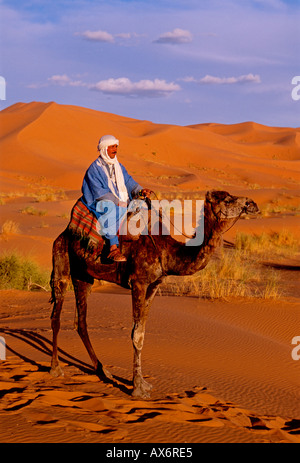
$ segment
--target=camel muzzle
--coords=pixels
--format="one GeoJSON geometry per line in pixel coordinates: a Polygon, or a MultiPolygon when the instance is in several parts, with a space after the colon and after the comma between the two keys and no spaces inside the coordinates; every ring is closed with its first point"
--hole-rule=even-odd
{"type": "Polygon", "coordinates": [[[253,215],[260,214],[261,212],[259,208],[255,202],[251,200],[247,200],[244,207],[244,211],[246,214],[253,215]]]}

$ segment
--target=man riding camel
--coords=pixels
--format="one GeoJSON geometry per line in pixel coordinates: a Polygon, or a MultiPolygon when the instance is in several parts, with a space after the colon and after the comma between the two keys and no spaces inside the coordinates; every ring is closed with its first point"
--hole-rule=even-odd
{"type": "Polygon", "coordinates": [[[94,213],[103,229],[105,229],[104,219],[114,223],[107,227],[104,233],[105,238],[110,241],[110,252],[108,257],[114,261],[119,262],[126,261],[126,257],[119,251],[119,242],[117,234],[119,229],[120,222],[126,212],[128,204],[131,200],[140,196],[145,197],[149,197],[152,192],[148,189],[142,188],[128,173],[123,165],[117,160],[117,153],[119,144],[119,140],[111,135],[105,135],[101,137],[98,145],[99,157],[90,165],[85,174],[82,186],[82,191],[83,195],[81,199],[91,212],[94,213]]]}

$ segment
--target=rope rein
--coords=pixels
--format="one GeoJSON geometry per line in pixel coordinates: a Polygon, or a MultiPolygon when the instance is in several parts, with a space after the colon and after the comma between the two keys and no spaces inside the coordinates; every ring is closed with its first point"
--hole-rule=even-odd
{"type": "MultiPolygon", "coordinates": [[[[210,203],[212,211],[218,222],[221,218],[220,216],[222,213],[224,216],[226,220],[226,216],[222,210],[220,210],[220,215],[218,215],[214,210],[212,202],[207,199],[205,200],[209,203],[210,203]]],[[[173,226],[176,231],[177,231],[185,237],[189,239],[191,239],[194,237],[186,234],[182,231],[177,228],[171,218],[169,220],[171,225],[173,226]]],[[[236,223],[240,218],[243,212],[245,212],[245,208],[244,206],[239,214],[235,219],[231,226],[224,232],[222,233],[225,233],[231,229],[236,223]]],[[[151,200],[150,200],[146,197],[145,196],[144,201],[147,205],[151,207],[151,200]]],[[[156,193],[152,191],[152,192],[158,201],[159,201],[159,199],[156,194],[156,193]]],[[[161,208],[162,212],[167,216],[166,212],[161,208]]],[[[155,245],[152,235],[150,235],[153,243],[155,245]]]]}
{"type": "MultiPolygon", "coordinates": [[[[218,223],[221,219],[221,214],[222,214],[226,217],[226,216],[222,210],[220,210],[218,215],[214,210],[212,202],[206,199],[207,202],[210,203],[212,212],[214,215],[218,223]]],[[[235,219],[231,226],[224,232],[222,233],[225,233],[231,229],[236,223],[239,219],[244,211],[245,211],[245,207],[244,207],[239,214],[235,219]]],[[[148,197],[144,197],[143,201],[147,204],[148,208],[151,208],[151,201],[148,197]]],[[[164,271],[161,256],[158,252],[159,256],[158,257],[159,259],[163,275],[167,275],[168,274],[164,271]]],[[[155,249],[158,251],[158,249],[154,239],[152,235],[148,233],[148,235],[152,242],[155,249]]],[[[176,227],[174,223],[173,223],[170,218],[170,222],[177,231],[181,231],[176,228],[176,227]]],[[[190,238],[192,237],[185,234],[186,233],[181,232],[185,237],[190,238]]],[[[152,192],[155,196],[157,200],[159,200],[155,192],[152,192]]],[[[147,225],[143,216],[144,215],[142,215],[145,225],[147,225]]],[[[162,211],[164,212],[163,209],[162,207],[162,211]]]]}
{"type": "MultiPolygon", "coordinates": [[[[174,223],[171,219],[170,217],[169,220],[170,224],[174,227],[174,229],[180,233],[180,234],[189,239],[192,239],[193,237],[193,236],[185,234],[182,230],[180,230],[176,227],[174,223]]],[[[159,201],[159,199],[156,194],[155,192],[152,192],[155,196],[158,201],[159,201]]],[[[163,211],[166,217],[167,215],[167,214],[163,209],[161,206],[162,213],[163,211]]]]}
{"type": "MultiPolygon", "coordinates": [[[[210,203],[211,209],[218,223],[221,220],[220,215],[223,214],[226,218],[226,216],[222,210],[221,209],[219,214],[217,214],[214,209],[212,202],[208,200],[205,200],[210,203]]],[[[244,207],[239,214],[235,219],[231,226],[224,232],[222,233],[225,233],[233,227],[239,219],[244,211],[245,211],[245,207],[244,207]]],[[[160,264],[162,272],[162,275],[167,275],[167,271],[166,273],[163,266],[161,255],[158,251],[158,257],[160,264]]],[[[148,209],[151,208],[151,201],[147,196],[143,198],[143,200],[147,205],[148,209]]],[[[153,237],[150,232],[148,235],[151,240],[153,245],[156,250],[157,252],[158,250],[157,246],[153,237]]],[[[170,222],[177,231],[179,231],[171,221],[171,219],[170,218],[170,222]]],[[[183,235],[187,238],[191,238],[191,237],[182,232],[183,235]]],[[[143,216],[141,213],[145,226],[147,226],[147,225],[143,216]]],[[[156,193],[152,192],[155,196],[158,200],[156,193]]]]}
{"type": "MultiPolygon", "coordinates": [[[[237,216],[232,224],[228,229],[223,232],[224,233],[228,232],[236,223],[240,218],[243,212],[245,212],[246,208],[247,207],[243,207],[241,211],[238,216],[237,216]]],[[[216,213],[213,207],[212,201],[206,200],[211,205],[211,209],[214,215],[218,221],[221,219],[219,215],[217,214],[216,213]]],[[[220,210],[220,216],[222,213],[225,217],[226,219],[226,215],[222,212],[224,211],[220,210]]]]}

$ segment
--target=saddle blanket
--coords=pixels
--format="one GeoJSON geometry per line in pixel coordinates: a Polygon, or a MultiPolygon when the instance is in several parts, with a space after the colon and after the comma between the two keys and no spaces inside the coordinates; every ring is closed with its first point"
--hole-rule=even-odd
{"type": "Polygon", "coordinates": [[[68,226],[71,231],[76,234],[87,237],[90,239],[91,244],[99,245],[98,244],[104,241],[103,238],[98,231],[99,229],[99,224],[95,215],[91,212],[89,210],[80,199],[79,199],[73,207],[71,213],[71,217],[70,222],[68,226]]]}

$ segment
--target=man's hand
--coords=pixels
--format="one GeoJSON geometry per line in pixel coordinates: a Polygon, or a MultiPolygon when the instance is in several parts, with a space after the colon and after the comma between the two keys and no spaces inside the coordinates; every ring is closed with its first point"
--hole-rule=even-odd
{"type": "Polygon", "coordinates": [[[140,189],[139,196],[142,197],[146,197],[150,199],[150,197],[153,192],[152,190],[146,188],[141,190],[140,189]]]}

